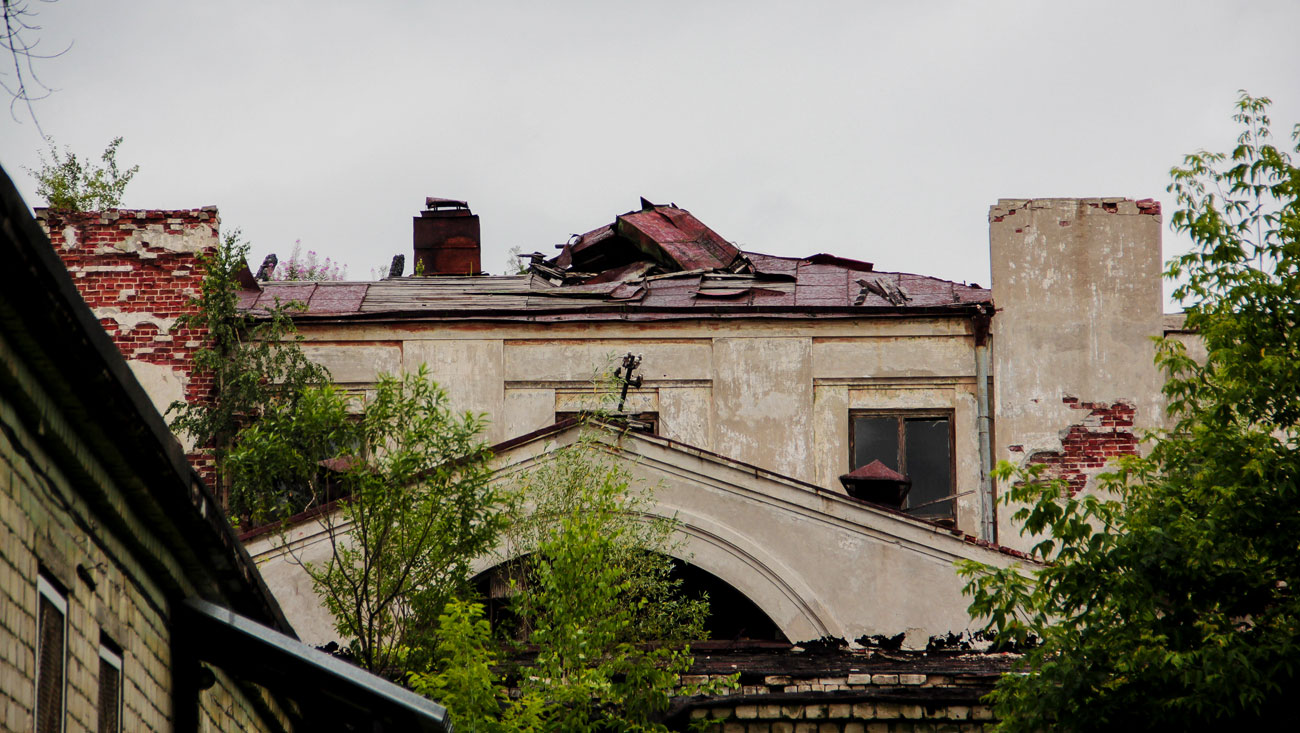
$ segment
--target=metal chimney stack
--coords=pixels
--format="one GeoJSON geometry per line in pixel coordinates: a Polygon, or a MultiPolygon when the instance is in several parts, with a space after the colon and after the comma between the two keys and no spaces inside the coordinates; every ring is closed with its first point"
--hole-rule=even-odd
{"type": "Polygon", "coordinates": [[[475,275],[481,272],[480,218],[471,212],[466,202],[457,200],[427,197],[425,210],[413,220],[414,258],[416,270],[424,275],[475,275]]]}

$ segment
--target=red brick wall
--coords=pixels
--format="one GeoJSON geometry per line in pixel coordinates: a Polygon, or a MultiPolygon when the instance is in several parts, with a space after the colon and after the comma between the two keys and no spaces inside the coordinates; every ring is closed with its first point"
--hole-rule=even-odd
{"type": "MultiPolygon", "coordinates": [[[[215,207],[184,210],[122,210],[106,212],[66,213],[37,209],[37,217],[46,230],[55,249],[67,267],[84,299],[126,358],[170,368],[186,383],[184,394],[189,403],[207,398],[211,388],[210,375],[193,375],[192,360],[194,351],[206,341],[206,330],[174,327],[176,317],[196,310],[189,302],[198,294],[203,273],[198,254],[214,251],[219,243],[219,218],[215,207]]],[[[211,458],[205,453],[191,453],[191,461],[210,484],[214,476],[211,458]]]]}
{"type": "Polygon", "coordinates": [[[1084,488],[1090,475],[1095,475],[1113,457],[1138,454],[1139,440],[1133,431],[1135,410],[1134,405],[1122,401],[1111,404],[1088,402],[1080,402],[1078,398],[1066,396],[1061,401],[1074,410],[1085,410],[1089,413],[1078,423],[1070,425],[1062,439],[1062,451],[1036,452],[1029,457],[1028,464],[1046,464],[1045,476],[1049,478],[1064,478],[1072,495],[1084,488]]]}

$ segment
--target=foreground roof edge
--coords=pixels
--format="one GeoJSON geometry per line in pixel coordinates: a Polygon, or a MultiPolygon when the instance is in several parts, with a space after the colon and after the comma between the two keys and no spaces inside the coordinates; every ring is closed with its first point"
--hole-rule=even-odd
{"type": "Polygon", "coordinates": [[[452,726],[446,708],[411,691],[213,603],[193,598],[182,603],[178,615],[178,625],[197,656],[239,676],[304,702],[302,713],[309,723],[315,721],[319,729],[334,729],[346,720],[376,731],[420,731],[426,733],[450,733],[452,726]]]}
{"type": "Polygon", "coordinates": [[[182,449],[112,341],[81,296],[66,269],[7,174],[0,167],[0,262],[0,284],[10,301],[26,305],[21,314],[0,307],[0,330],[23,356],[42,367],[35,377],[67,417],[72,418],[128,497],[132,509],[159,526],[159,537],[180,560],[191,582],[214,601],[222,598],[242,612],[293,633],[289,623],[226,519],[220,504],[190,465],[182,449]]]}

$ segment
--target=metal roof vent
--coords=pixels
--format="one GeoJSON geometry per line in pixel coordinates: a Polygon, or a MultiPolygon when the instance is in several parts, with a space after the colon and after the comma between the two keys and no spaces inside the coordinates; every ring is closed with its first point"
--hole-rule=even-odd
{"type": "Polygon", "coordinates": [[[879,460],[874,461],[838,478],[850,496],[854,498],[895,508],[901,508],[911,488],[911,480],[889,468],[879,460]]]}

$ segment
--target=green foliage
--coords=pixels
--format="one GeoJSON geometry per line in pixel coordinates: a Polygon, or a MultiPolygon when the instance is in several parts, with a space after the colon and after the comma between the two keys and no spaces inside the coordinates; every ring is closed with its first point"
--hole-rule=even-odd
{"type": "MultiPolygon", "coordinates": [[[[269,414],[287,422],[307,389],[329,384],[329,372],[305,358],[290,315],[300,304],[279,305],[262,313],[252,314],[238,309],[239,273],[245,267],[248,249],[237,231],[227,234],[215,253],[201,257],[205,272],[199,295],[193,302],[198,311],[178,318],[177,327],[207,332],[205,344],[194,353],[194,378],[212,377],[211,399],[194,403],[174,402],[169,409],[173,429],[188,434],[198,446],[211,450],[219,468],[219,480],[227,492],[227,511],[240,521],[263,521],[274,516],[268,511],[280,502],[280,497],[255,491],[253,486],[227,481],[224,475],[226,460],[242,427],[269,414]]],[[[268,474],[264,483],[278,480],[279,476],[268,474]]]]}
{"type": "MultiPolygon", "coordinates": [[[[594,606],[581,598],[541,594],[538,572],[553,573],[547,553],[552,550],[568,558],[573,552],[561,538],[578,545],[587,542],[584,531],[598,536],[600,542],[584,546],[592,553],[599,553],[601,568],[565,582],[588,583],[597,571],[618,580],[600,594],[619,587],[619,594],[609,602],[626,621],[613,642],[684,641],[704,638],[703,624],[708,612],[707,599],[687,599],[681,593],[681,582],[671,577],[674,521],[652,515],[652,491],[634,485],[631,476],[608,456],[608,448],[590,431],[572,445],[554,452],[547,462],[516,477],[513,492],[523,499],[506,533],[507,550],[512,556],[528,558],[528,579],[514,597],[515,614],[537,627],[565,623],[559,618],[571,613],[583,614],[594,606]]],[[[578,559],[595,564],[597,555],[578,555],[578,559]]],[[[599,617],[607,620],[614,617],[602,612],[599,617]]]]}
{"type": "Polygon", "coordinates": [[[467,657],[440,648],[437,663],[430,672],[411,676],[414,687],[425,694],[472,691],[481,702],[487,685],[495,686],[493,705],[467,705],[468,714],[457,708],[457,728],[475,731],[610,731],[665,730],[655,719],[666,710],[680,675],[690,667],[688,640],[702,638],[708,599],[686,599],[678,581],[671,578],[671,521],[647,519],[650,497],[635,490],[628,474],[612,462],[599,442],[588,436],[573,446],[554,452],[548,462],[517,478],[516,489],[524,501],[507,533],[509,553],[525,555],[521,582],[515,585],[512,608],[536,653],[533,663],[517,672],[520,697],[511,701],[503,692],[504,681],[489,672],[497,657],[487,642],[481,606],[458,607],[465,616],[442,618],[441,639],[461,639],[452,649],[476,649],[478,655],[490,654],[486,677],[477,666],[464,672],[467,657]]]}
{"type": "Polygon", "coordinates": [[[1189,154],[1170,185],[1180,204],[1171,225],[1193,236],[1197,249],[1170,262],[1166,275],[1183,280],[1174,295],[1190,305],[1186,321],[1202,338],[1209,354],[1203,364],[1193,360],[1177,342],[1162,341],[1157,359],[1169,378],[1165,388],[1175,426],[1154,441],[1150,456],[1126,458],[1100,480],[1103,497],[1062,497],[1062,484],[1002,466],[1000,479],[1017,481],[1004,498],[1028,533],[1042,537],[1031,554],[1049,564],[1026,575],[968,563],[961,567],[974,616],[987,618],[999,641],[1042,640],[1025,658],[1024,673],[1002,677],[992,697],[1002,730],[1197,729],[1212,726],[1251,727],[1294,718],[1290,693],[1300,682],[1295,658],[1300,646],[1300,465],[1300,177],[1288,154],[1270,142],[1267,101],[1242,94],[1235,117],[1244,129],[1233,152],[1189,154]]]}
{"type": "Polygon", "coordinates": [[[37,195],[44,198],[51,209],[70,212],[99,211],[118,208],[127,185],[138,171],[138,165],[123,171],[119,170],[116,159],[117,150],[124,138],[120,136],[113,139],[101,155],[102,167],[97,167],[80,158],[65,147],[61,155],[52,138],[45,138],[49,147],[50,159],[40,156],[42,166],[39,170],[28,170],[37,180],[37,195]]]}
{"type": "MultiPolygon", "coordinates": [[[[332,552],[325,562],[303,564],[360,666],[373,671],[388,672],[425,665],[436,643],[429,633],[448,599],[465,590],[470,561],[495,546],[504,520],[501,498],[488,482],[490,454],[481,440],[483,419],[472,414],[457,414],[448,407],[446,396],[424,369],[401,378],[383,375],[357,421],[347,420],[348,400],[333,387],[307,389],[294,407],[268,414],[242,431],[229,460],[233,483],[255,493],[268,490],[263,475],[271,472],[309,486],[319,485],[322,462],[332,462],[338,493],[346,496],[337,512],[320,516],[332,552]]],[[[320,487],[309,492],[320,497],[320,487]]]]}
{"type": "Polygon", "coordinates": [[[452,711],[455,729],[467,733],[530,733],[544,730],[548,704],[534,692],[525,693],[512,700],[502,678],[494,669],[500,661],[482,604],[452,598],[438,619],[437,642],[434,660],[435,671],[409,674],[408,682],[416,692],[436,700],[452,711]]]}

